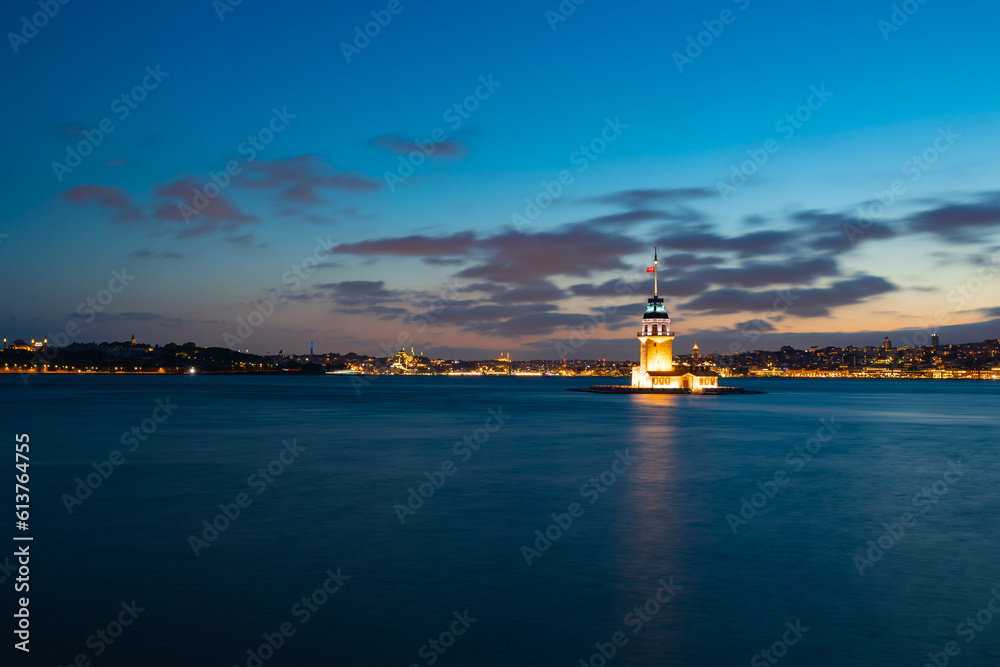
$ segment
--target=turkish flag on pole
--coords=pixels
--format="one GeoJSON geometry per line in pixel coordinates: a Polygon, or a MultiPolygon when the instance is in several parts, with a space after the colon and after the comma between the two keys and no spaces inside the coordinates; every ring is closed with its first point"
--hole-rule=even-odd
{"type": "Polygon", "coordinates": [[[655,273],[655,267],[647,267],[646,272],[649,273],[655,273]]]}

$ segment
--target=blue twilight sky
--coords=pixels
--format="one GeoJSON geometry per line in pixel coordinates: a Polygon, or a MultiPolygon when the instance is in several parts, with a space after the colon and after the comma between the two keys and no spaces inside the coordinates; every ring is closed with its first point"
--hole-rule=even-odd
{"type": "Polygon", "coordinates": [[[639,2],[285,2],[66,3],[49,18],[37,2],[14,0],[1,9],[5,144],[1,157],[0,260],[8,286],[0,300],[3,337],[51,338],[74,322],[74,341],[194,342],[267,352],[308,350],[383,354],[401,342],[438,357],[482,357],[510,350],[515,358],[635,358],[634,328],[652,285],[644,270],[659,247],[660,286],[685,353],[697,339],[703,352],[834,344],[877,345],[887,333],[901,343],[919,329],[940,329],[945,343],[1000,336],[1000,253],[998,5],[983,1],[794,3],[748,0],[687,3],[639,2]]]}

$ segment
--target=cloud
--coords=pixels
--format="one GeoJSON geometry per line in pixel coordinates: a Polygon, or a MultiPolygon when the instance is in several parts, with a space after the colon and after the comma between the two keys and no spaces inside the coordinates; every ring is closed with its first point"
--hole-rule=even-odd
{"type": "Polygon", "coordinates": [[[62,197],[65,201],[82,205],[95,205],[105,209],[112,214],[114,220],[120,222],[136,222],[142,218],[142,211],[132,203],[130,196],[121,188],[96,184],[73,187],[63,192],[62,197]]]}
{"type": "Polygon", "coordinates": [[[375,315],[377,320],[393,320],[398,319],[403,316],[409,314],[408,310],[404,308],[378,305],[369,305],[355,308],[349,307],[345,307],[337,308],[336,311],[340,313],[364,315],[369,317],[375,315]]]}
{"type": "Polygon", "coordinates": [[[186,177],[167,183],[157,185],[149,205],[152,210],[151,217],[157,221],[171,225],[170,229],[178,238],[199,237],[221,231],[231,234],[239,231],[246,225],[258,223],[259,219],[256,215],[244,213],[222,192],[211,198],[204,196],[204,183],[191,177],[186,177]]]}
{"type": "Polygon", "coordinates": [[[468,231],[437,237],[431,237],[423,235],[413,235],[404,237],[370,240],[347,244],[339,244],[333,249],[333,253],[361,255],[391,255],[418,256],[430,258],[452,257],[469,253],[477,245],[477,238],[474,232],[468,231]]]}
{"type": "Polygon", "coordinates": [[[157,252],[147,248],[142,248],[134,251],[130,254],[131,257],[138,258],[151,258],[174,259],[179,259],[184,256],[180,253],[169,251],[163,251],[157,252]]]}
{"type": "Polygon", "coordinates": [[[268,243],[258,242],[256,236],[252,233],[246,233],[238,236],[228,235],[223,238],[224,241],[237,245],[249,248],[264,248],[268,246],[268,243]]]}
{"type": "Polygon", "coordinates": [[[109,208],[118,209],[127,207],[131,205],[130,197],[122,189],[110,186],[94,185],[85,185],[72,188],[63,193],[64,199],[71,202],[85,204],[94,203],[109,208]]]}
{"type": "Polygon", "coordinates": [[[500,290],[491,295],[491,299],[497,304],[533,303],[559,300],[565,297],[565,292],[546,280],[537,286],[500,290]]]}
{"type": "Polygon", "coordinates": [[[758,332],[771,332],[776,330],[776,328],[771,322],[757,318],[743,322],[739,322],[736,327],[738,331],[748,331],[752,330],[758,332]]]}
{"type": "Polygon", "coordinates": [[[322,193],[327,190],[335,190],[355,192],[370,192],[380,189],[382,183],[357,173],[346,173],[338,172],[314,155],[304,155],[283,160],[258,160],[243,165],[243,172],[234,178],[234,185],[241,188],[266,190],[274,192],[279,200],[303,204],[316,204],[322,201],[322,193]]]}
{"type": "Polygon", "coordinates": [[[598,225],[632,225],[655,220],[668,220],[678,222],[697,222],[704,221],[705,217],[702,213],[682,204],[688,200],[709,197],[714,192],[707,188],[661,188],[657,189],[632,189],[599,196],[580,199],[583,203],[624,207],[627,211],[599,216],[586,220],[585,224],[598,225]],[[657,203],[667,205],[665,209],[651,206],[657,203]]]}
{"type": "Polygon", "coordinates": [[[592,218],[585,221],[588,224],[598,225],[605,224],[633,224],[653,220],[661,220],[672,219],[672,215],[663,211],[647,210],[634,210],[621,213],[604,215],[592,218]]]}
{"type": "Polygon", "coordinates": [[[719,264],[725,261],[724,257],[708,255],[698,255],[691,253],[676,253],[661,256],[660,261],[660,267],[667,270],[709,266],[719,264]]]}
{"type": "Polygon", "coordinates": [[[588,283],[574,284],[569,287],[569,291],[575,296],[592,297],[598,298],[601,297],[614,298],[634,295],[638,288],[637,276],[625,276],[623,277],[613,278],[597,285],[588,283]]]}
{"type": "Polygon", "coordinates": [[[447,139],[440,142],[426,144],[422,146],[415,142],[402,139],[394,135],[386,135],[374,139],[374,144],[395,154],[406,154],[415,151],[428,156],[432,158],[461,159],[468,155],[469,149],[459,141],[447,139]]]}
{"type": "MultiPolygon", "coordinates": [[[[242,171],[220,190],[211,180],[187,176],[154,186],[152,196],[144,203],[135,203],[122,188],[103,185],[87,185],[69,189],[63,193],[63,199],[74,204],[99,206],[109,213],[113,222],[149,223],[155,233],[170,233],[179,238],[200,237],[222,232],[224,240],[249,247],[264,247],[254,237],[243,230],[245,226],[259,222],[258,215],[244,212],[230,199],[233,192],[239,188],[265,191],[283,204],[278,215],[299,215],[311,222],[328,223],[327,219],[308,211],[299,211],[294,206],[320,203],[327,190],[358,191],[374,191],[381,187],[380,182],[356,173],[339,173],[312,154],[274,161],[259,160],[241,165],[242,171]]],[[[359,219],[363,217],[355,206],[344,206],[336,210],[334,214],[359,219]]]]}
{"type": "Polygon", "coordinates": [[[83,136],[84,129],[79,124],[68,124],[58,125],[58,124],[54,126],[54,131],[58,134],[64,136],[83,136]]]}
{"type": "Polygon", "coordinates": [[[317,289],[329,290],[331,298],[335,303],[351,306],[361,306],[372,305],[385,301],[394,301],[400,298],[399,294],[385,289],[385,281],[362,281],[345,281],[316,285],[317,289]]]}
{"type": "Polygon", "coordinates": [[[789,218],[801,226],[801,241],[803,246],[814,250],[836,254],[849,252],[859,243],[864,241],[883,240],[895,237],[900,233],[890,221],[882,221],[872,224],[862,220],[855,214],[840,212],[828,212],[812,209],[794,212],[789,218]]]}
{"type": "Polygon", "coordinates": [[[582,202],[617,205],[632,209],[641,209],[654,202],[674,202],[709,198],[716,194],[714,189],[699,187],[689,187],[687,188],[672,188],[630,189],[604,195],[582,199],[582,202]]]}
{"type": "Polygon", "coordinates": [[[960,203],[948,202],[931,209],[910,216],[907,220],[910,230],[917,233],[927,233],[936,235],[950,242],[959,243],[977,242],[983,240],[986,234],[997,231],[1000,227],[1000,191],[979,193],[978,200],[972,203],[960,203]]]}
{"type": "Polygon", "coordinates": [[[687,278],[725,286],[756,287],[784,284],[807,284],[821,277],[839,276],[840,272],[835,260],[829,257],[801,260],[790,260],[783,262],[748,262],[737,268],[711,268],[701,270],[688,274],[687,278]]]}
{"type": "Polygon", "coordinates": [[[475,247],[481,262],[459,272],[457,277],[481,279],[521,286],[534,286],[553,276],[587,276],[594,272],[629,269],[620,257],[639,251],[642,246],[638,241],[625,235],[600,231],[583,225],[571,225],[556,231],[525,234],[512,231],[478,241],[475,247]]]}
{"type": "MultiPolygon", "coordinates": [[[[793,302],[785,312],[790,316],[807,318],[829,316],[831,308],[860,303],[872,297],[897,290],[896,286],[880,277],[872,276],[862,276],[837,282],[826,288],[794,289],[788,290],[786,298],[793,302]]],[[[760,312],[772,310],[776,301],[781,302],[782,296],[774,291],[756,292],[727,288],[707,292],[679,306],[685,310],[702,312],[706,314],[729,314],[741,312],[760,312]]]]}

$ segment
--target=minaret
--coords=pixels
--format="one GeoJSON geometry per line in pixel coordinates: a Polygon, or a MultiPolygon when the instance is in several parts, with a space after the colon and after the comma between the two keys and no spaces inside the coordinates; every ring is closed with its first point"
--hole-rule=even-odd
{"type": "Polygon", "coordinates": [[[641,321],[641,329],[637,334],[640,344],[640,365],[634,368],[632,387],[653,387],[654,379],[648,374],[673,371],[672,354],[672,345],[675,333],[670,330],[670,318],[663,304],[663,299],[658,296],[658,285],[657,276],[658,260],[656,248],[654,248],[654,266],[646,271],[654,273],[654,295],[648,299],[648,304],[641,321]]]}

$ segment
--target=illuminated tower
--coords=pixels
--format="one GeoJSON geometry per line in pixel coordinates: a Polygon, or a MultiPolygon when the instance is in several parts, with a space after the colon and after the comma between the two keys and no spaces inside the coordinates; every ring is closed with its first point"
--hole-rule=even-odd
{"type": "Polygon", "coordinates": [[[886,336],[883,341],[883,350],[888,351],[892,349],[892,344],[890,339],[886,336]]]}
{"type": "Polygon", "coordinates": [[[937,332],[935,332],[931,337],[931,344],[933,347],[937,347],[940,345],[940,341],[939,336],[937,332]]]}
{"type": "Polygon", "coordinates": [[[692,358],[695,360],[699,359],[700,355],[699,348],[697,342],[695,342],[693,346],[692,353],[692,358]]]}
{"type": "Polygon", "coordinates": [[[640,344],[640,365],[634,368],[632,385],[638,387],[647,387],[653,384],[650,373],[663,373],[673,371],[672,345],[675,334],[670,330],[670,318],[663,304],[663,299],[658,296],[656,269],[659,262],[654,248],[654,266],[646,271],[654,273],[654,295],[648,299],[648,304],[641,321],[641,329],[637,334],[640,344]]]}

